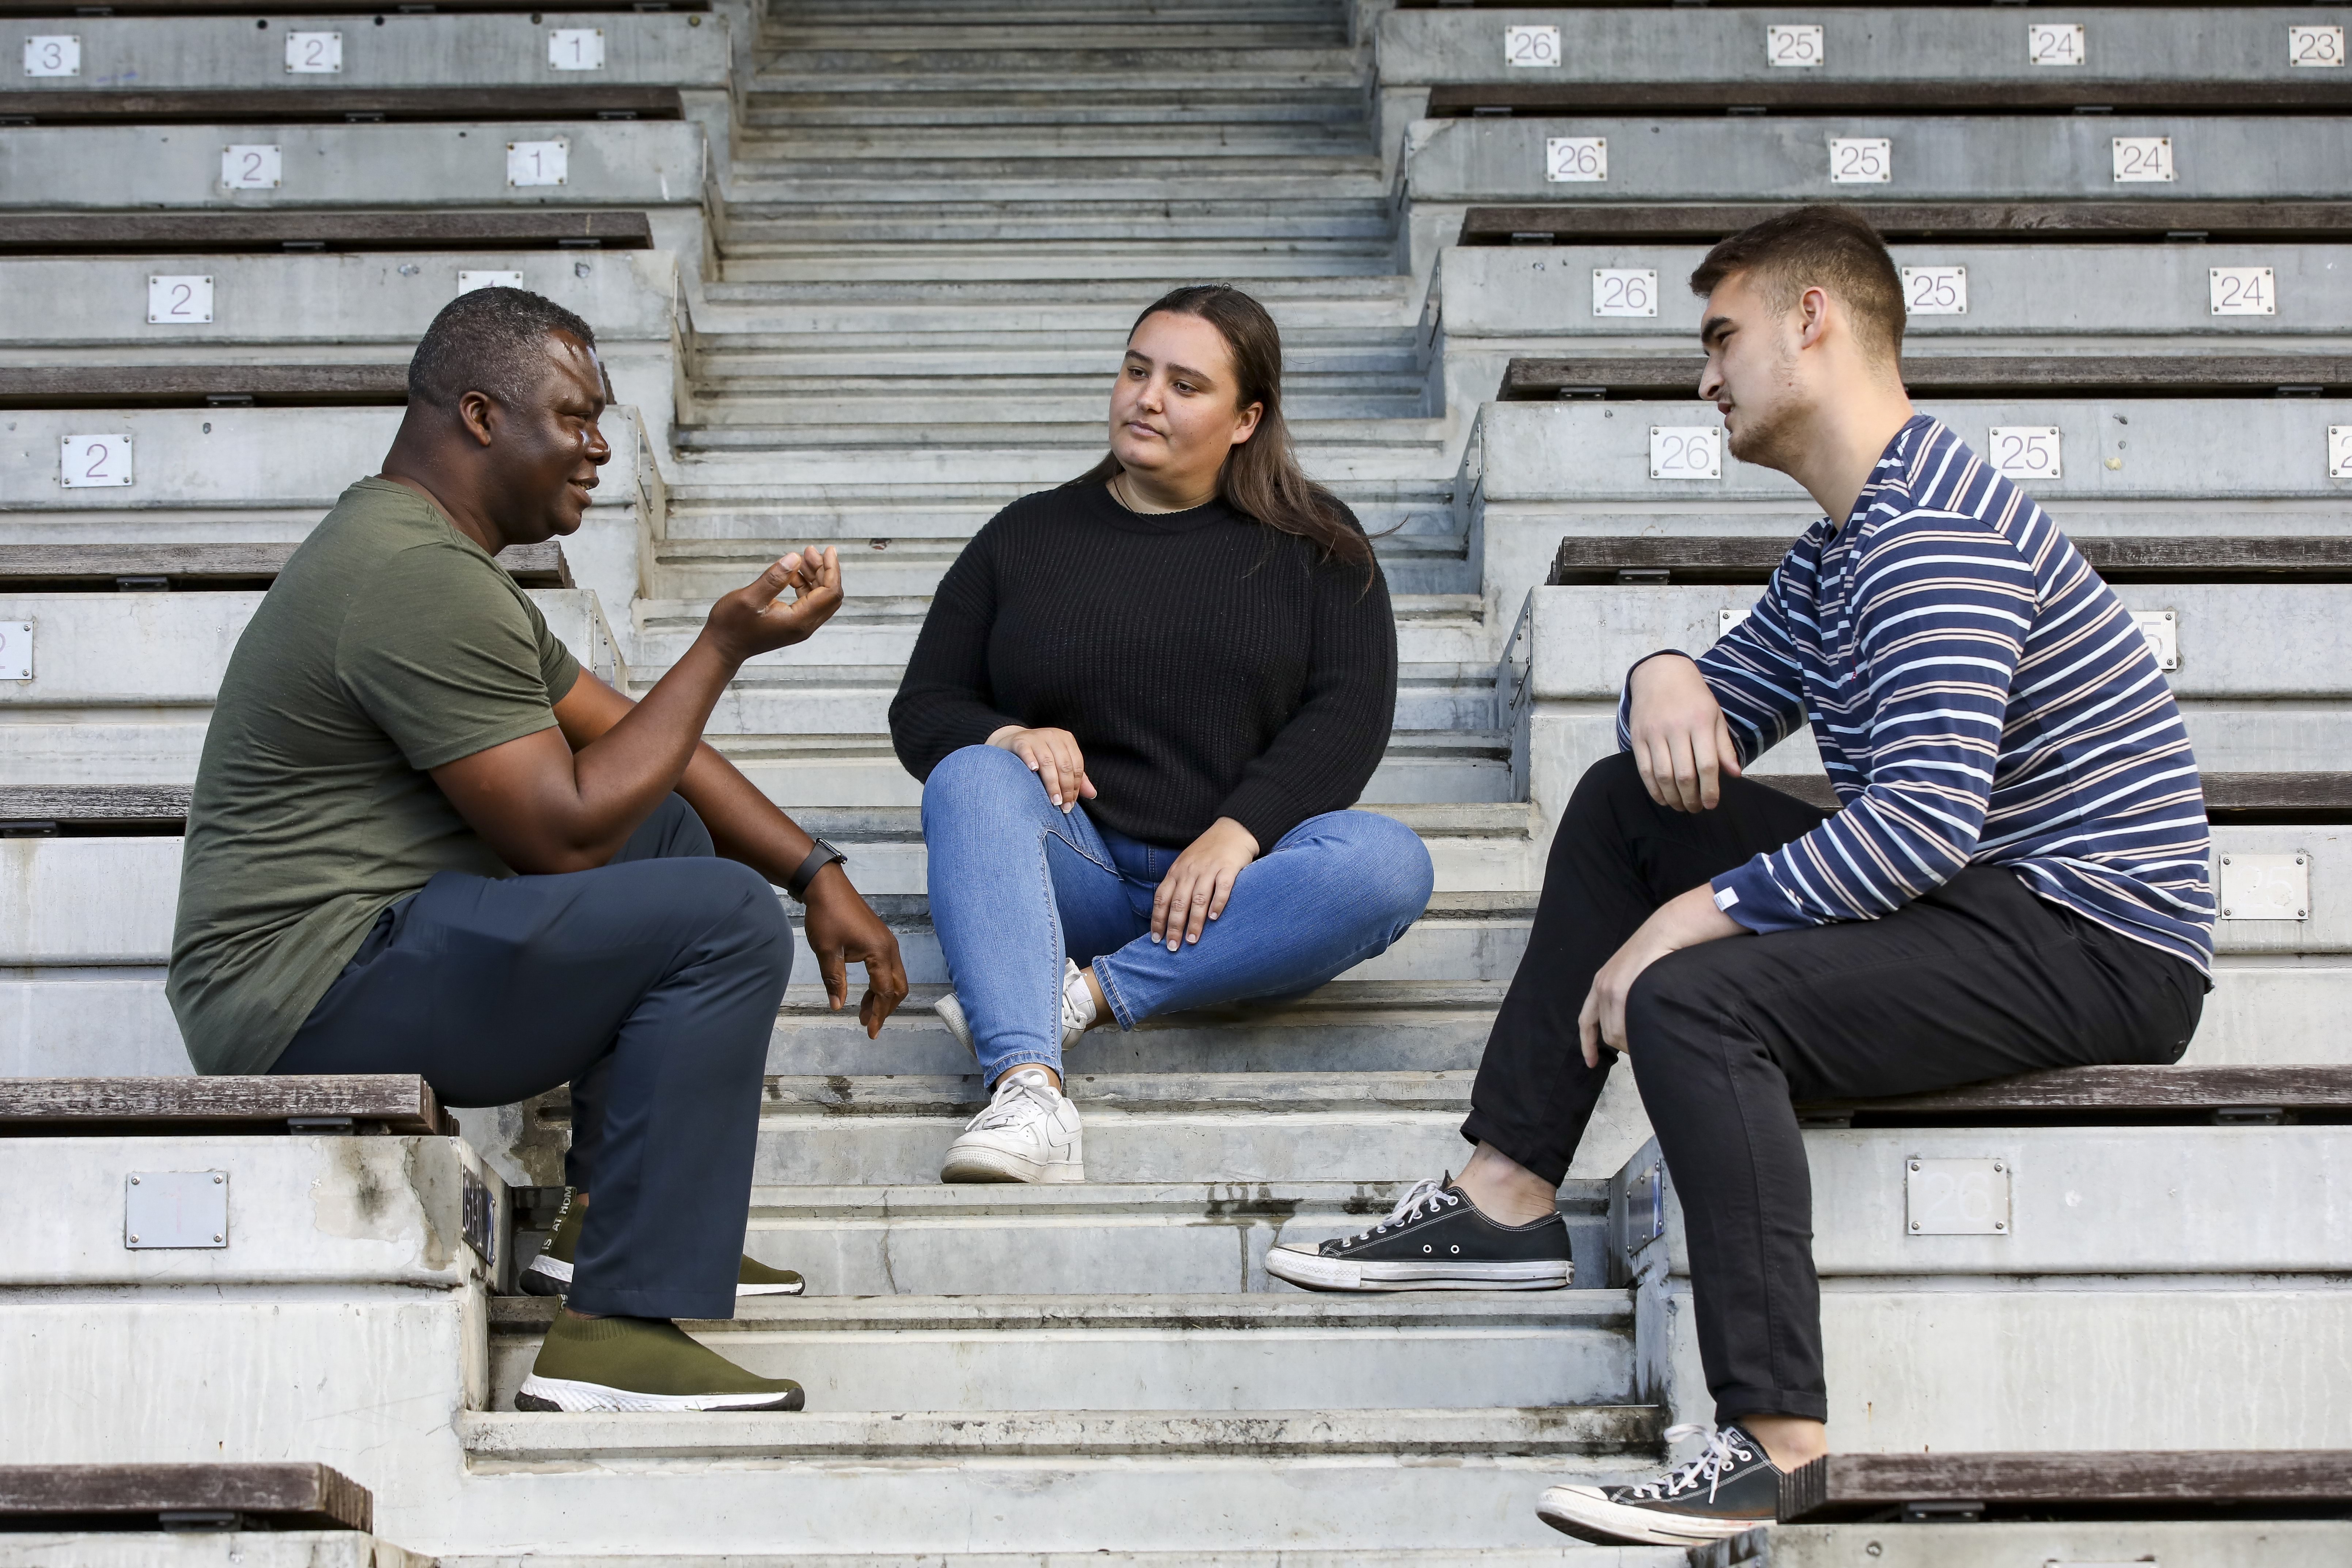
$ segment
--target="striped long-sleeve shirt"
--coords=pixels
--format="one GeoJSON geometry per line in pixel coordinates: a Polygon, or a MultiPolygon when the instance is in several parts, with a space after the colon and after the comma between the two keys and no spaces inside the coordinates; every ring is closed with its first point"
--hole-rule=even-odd
{"type": "MultiPolygon", "coordinates": [[[[1714,879],[1717,904],[1751,931],[1769,932],[1888,914],[1975,863],[2007,867],[2040,896],[2210,972],[2216,902],[2210,881],[2208,826],[2196,763],[2175,700],[2133,617],[2041,508],[1930,416],[1916,416],[1893,437],[1843,527],[1823,518],[1793,544],[1753,612],[1696,661],[1725,713],[1745,764],[1809,721],[1843,808],[1817,829],[1714,879]]],[[[1631,745],[1621,701],[1619,744],[1631,745]]]]}

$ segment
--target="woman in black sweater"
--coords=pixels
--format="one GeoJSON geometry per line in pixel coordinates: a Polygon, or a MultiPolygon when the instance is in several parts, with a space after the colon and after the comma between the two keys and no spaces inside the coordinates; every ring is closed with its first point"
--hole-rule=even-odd
{"type": "Polygon", "coordinates": [[[1258,302],[1228,286],[1175,289],[1137,321],[1109,403],[1110,455],[1083,478],[1013,503],[981,531],[942,579],[889,715],[895,749],[923,790],[930,910],[954,985],[939,1016],[977,1055],[993,1098],[949,1150],[943,1181],[1082,1181],[1080,1123],[1061,1089],[1061,1051],[1095,1024],[1310,990],[1391,945],[1425,908],[1433,871],[1418,837],[1389,817],[1349,811],[1387,748],[1398,667],[1390,601],[1368,540],[1347,507],[1299,472],[1281,415],[1279,334],[1258,302]]]}

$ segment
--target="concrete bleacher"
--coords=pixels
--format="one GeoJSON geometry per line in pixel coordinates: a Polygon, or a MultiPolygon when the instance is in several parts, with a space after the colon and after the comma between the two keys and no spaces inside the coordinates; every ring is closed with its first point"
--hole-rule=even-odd
{"type": "MultiPolygon", "coordinates": [[[[2091,65],[2035,78],[2023,64],[2028,12],[1924,5],[1822,14],[1832,63],[1811,74],[1765,68],[1761,8],[1385,9],[1324,0],[1170,0],[1131,11],[973,0],[771,0],[764,14],[404,16],[120,0],[117,17],[22,24],[85,37],[85,77],[13,91],[95,96],[100,54],[165,62],[145,90],[354,105],[381,125],[254,119],[0,127],[0,623],[35,623],[35,678],[0,691],[0,1075],[184,1074],[162,984],[194,751],[226,649],[277,561],[380,455],[398,416],[386,374],[465,270],[509,271],[587,316],[613,346],[614,461],[540,603],[582,658],[640,692],[680,654],[712,599],[802,543],[841,545],[849,604],[816,640],[746,667],[710,736],[806,826],[835,842],[903,945],[916,994],[877,1041],[820,1003],[804,946],[772,1042],[747,1249],[809,1276],[811,1295],[694,1328],[741,1363],[807,1384],[806,1412],[707,1420],[513,1413],[550,1304],[506,1293],[562,1179],[565,1096],[370,1132],[367,1100],[257,1105],[239,1126],[100,1116],[156,1089],[52,1088],[69,1115],[0,1131],[17,1201],[61,1222],[8,1265],[26,1331],[0,1342],[1,1461],[315,1460],[373,1489],[384,1535],[454,1565],[1034,1563],[1060,1552],[1129,1567],[1683,1568],[1680,1551],[1570,1546],[1532,1514],[1549,1480],[1644,1470],[1695,1393],[1677,1210],[1622,1072],[1559,1199],[1577,1252],[1575,1289],[1506,1296],[1314,1298],[1268,1279],[1265,1248],[1370,1224],[1414,1180],[1458,1165],[1470,1079],[1532,913],[1550,820],[1636,653],[1708,641],[1811,507],[1790,481],[1723,459],[1718,480],[1652,479],[1648,426],[1716,424],[1687,395],[1695,310],[1680,281],[1711,239],[1793,196],[1860,196],[1888,214],[1901,262],[1969,268],[1969,313],[1913,318],[1922,389],[1972,442],[1996,424],[2060,428],[2063,477],[2027,481],[2144,610],[2167,612],[2223,856],[2248,857],[2258,895],[2309,894],[2223,920],[2219,983],[2180,1077],[2008,1087],[1963,1105],[1809,1109],[1841,1449],[2352,1448],[2340,1398],[2352,1251],[2322,1178],[2340,1149],[2343,979],[2352,969],[2339,614],[2343,493],[2328,459],[2347,330],[2338,74],[2284,67],[2284,27],[2340,14],[2112,7],[2084,13],[2091,65]],[[1403,942],[1308,998],[1091,1034],[1068,1060],[1094,1157],[1082,1187],[942,1187],[937,1157],[982,1096],[968,1057],[927,1010],[947,979],[928,921],[915,786],[889,752],[883,714],[940,574],[994,510],[1093,464],[1108,368],[1140,303],[1202,276],[1242,281],[1281,321],[1305,459],[1373,527],[1397,608],[1403,677],[1392,747],[1365,797],[1430,844],[1440,894],[1403,942]],[[131,1250],[121,1239],[129,1173],[225,1172],[234,1229],[221,1249],[131,1250]],[[2000,1237],[1906,1234],[1904,1169],[1916,1157],[2008,1163],[2015,1227],[2000,1237]],[[677,90],[685,120],[537,114],[529,91],[677,90]],[[1572,100],[1496,66],[1507,23],[1559,26],[1572,100]],[[61,488],[63,436],[131,433],[132,488],[61,488]],[[288,76],[271,48],[306,15],[345,35],[347,76],[288,76]],[[148,323],[146,278],[211,275],[211,324],[148,323]],[[1593,318],[1596,267],[1654,269],[1657,317],[1593,318]],[[2211,267],[2272,267],[2275,315],[2213,316],[2211,267]],[[1893,138],[1893,182],[1829,184],[1830,134],[1893,138]],[[1545,181],[1544,138],[1607,134],[1608,182],[1545,181]],[[2110,137],[2170,135],[2172,184],[2114,184],[2110,137]],[[505,142],[568,138],[565,185],[506,186],[505,142]],[[221,191],[222,145],[279,144],[278,189],[221,191]],[[607,28],[606,74],[550,70],[548,32],[607,28]],[[374,406],[199,406],[214,384],[256,397],[367,395],[374,406]],[[1844,81],[1932,87],[1890,111],[1844,81]],[[2046,112],[2077,81],[2112,114],[2046,112]],[[475,118],[424,94],[508,95],[475,118]]],[[[2340,1524],[2200,1522],[2233,1568],[2336,1562],[2340,1524]]],[[[2120,1525],[2050,1525],[2032,1562],[2197,1558],[2120,1525]]],[[[1770,1531],[1709,1564],[1857,1561],[1852,1524],[1770,1531]]],[[[1979,1568],[1948,1532],[2005,1523],[1883,1531],[1885,1568],[1979,1568]]],[[[1801,794],[1821,783],[1800,740],[1759,770],[1801,794]]]]}

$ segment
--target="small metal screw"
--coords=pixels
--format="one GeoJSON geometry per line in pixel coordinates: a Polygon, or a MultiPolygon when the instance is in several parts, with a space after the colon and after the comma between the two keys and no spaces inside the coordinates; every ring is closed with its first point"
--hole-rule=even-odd
{"type": "Polygon", "coordinates": [[[1912,1221],[1909,1226],[1910,1230],[1916,1232],[1921,1228],[1921,1224],[1917,1221],[1912,1221]]]}
{"type": "Polygon", "coordinates": [[[2004,1165],[2000,1162],[1995,1161],[1992,1164],[1992,1170],[1997,1173],[2002,1173],[2005,1169],[2004,1165]]]}
{"type": "Polygon", "coordinates": [[[215,1234],[213,1238],[215,1244],[224,1244],[224,1237],[220,1234],[215,1234]]]}
{"type": "Polygon", "coordinates": [[[135,1233],[129,1237],[130,1242],[134,1244],[138,1242],[140,1238],[135,1233]]]}
{"type": "Polygon", "coordinates": [[[215,1173],[213,1178],[215,1184],[222,1184],[225,1181],[225,1175],[220,1173],[215,1173]]]}
{"type": "Polygon", "coordinates": [[[1865,1550],[1866,1556],[1877,1557],[1883,1554],[1881,1543],[1874,1542],[1866,1543],[1865,1550]]]}
{"type": "Polygon", "coordinates": [[[2006,1227],[2006,1222],[2001,1222],[1998,1221],[1994,1222],[1993,1228],[1996,1233],[2005,1233],[2006,1227]]]}
{"type": "Polygon", "coordinates": [[[1919,1161],[1915,1159],[1909,1162],[1908,1165],[1909,1171],[1917,1172],[1922,1168],[1919,1161]]]}
{"type": "Polygon", "coordinates": [[[2231,865],[2231,857],[2225,854],[2221,858],[2221,863],[2225,866],[2231,865]]]}
{"type": "Polygon", "coordinates": [[[2221,910],[2221,913],[2224,918],[2233,918],[2233,911],[2229,906],[2224,906],[2221,910]]]}
{"type": "Polygon", "coordinates": [[[140,1184],[140,1178],[136,1175],[132,1175],[130,1179],[131,1184],[140,1184]]]}

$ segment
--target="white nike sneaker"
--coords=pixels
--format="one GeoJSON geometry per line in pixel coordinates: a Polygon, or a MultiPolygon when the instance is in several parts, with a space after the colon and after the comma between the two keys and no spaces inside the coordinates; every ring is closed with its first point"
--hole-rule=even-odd
{"type": "Polygon", "coordinates": [[[1009,1070],[998,1079],[991,1105],[973,1118],[948,1151],[940,1177],[943,1183],[992,1183],[1071,1184],[1084,1181],[1082,1128],[1072,1102],[1053,1087],[1044,1068],[1032,1065],[1009,1070]]]}
{"type": "MultiPolygon", "coordinates": [[[[1074,961],[1066,958],[1061,1001],[1062,1047],[1066,1051],[1097,1022],[1097,1011],[1085,976],[1074,961]]],[[[934,1003],[934,1012],[953,1037],[977,1058],[977,1053],[966,1015],[957,995],[951,991],[934,1003]]]]}

